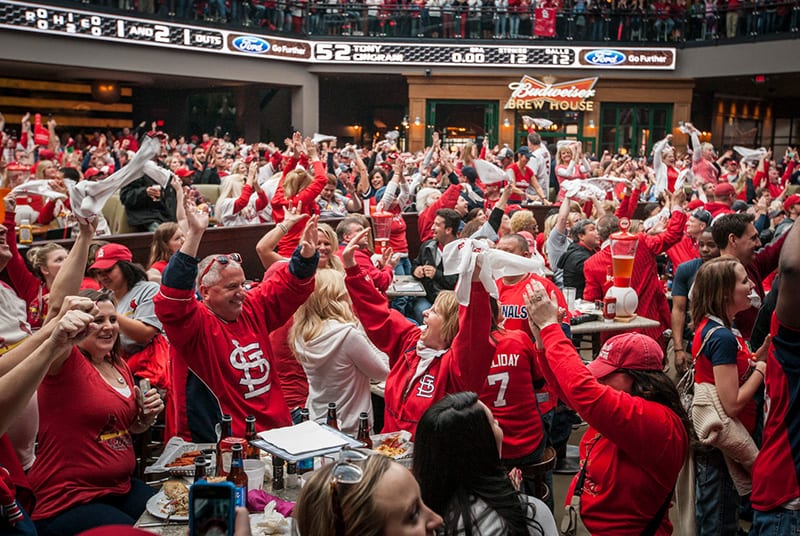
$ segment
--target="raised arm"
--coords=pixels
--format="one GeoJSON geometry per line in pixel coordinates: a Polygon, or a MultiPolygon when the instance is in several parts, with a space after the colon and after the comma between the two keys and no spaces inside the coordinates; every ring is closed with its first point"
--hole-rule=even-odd
{"type": "Polygon", "coordinates": [[[79,222],[79,233],[62,266],[55,278],[48,300],[48,313],[45,323],[58,316],[66,296],[78,294],[83,279],[85,266],[87,261],[90,242],[94,238],[98,220],[97,216],[90,222],[79,222]]]}
{"type": "Polygon", "coordinates": [[[779,291],[775,313],[782,324],[793,329],[800,329],[800,315],[796,315],[796,298],[800,293],[800,226],[795,222],[785,236],[785,242],[780,255],[779,266],[779,291]]]}
{"type": "MultiPolygon", "coordinates": [[[[306,219],[309,215],[301,213],[302,203],[287,212],[283,222],[277,224],[259,240],[256,246],[256,252],[265,270],[276,262],[287,259],[278,254],[275,250],[279,241],[299,222],[306,219]]],[[[317,216],[312,217],[317,219],[317,216]]]]}

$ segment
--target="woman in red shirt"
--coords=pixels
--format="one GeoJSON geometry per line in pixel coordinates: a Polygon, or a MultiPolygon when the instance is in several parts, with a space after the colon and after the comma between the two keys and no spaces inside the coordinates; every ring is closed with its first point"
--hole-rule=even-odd
{"type": "Polygon", "coordinates": [[[688,452],[690,432],[688,418],[672,382],[663,372],[663,351],[654,339],[639,333],[626,333],[609,339],[593,362],[585,366],[571,341],[560,328],[558,302],[535,280],[529,287],[526,302],[529,324],[537,342],[540,364],[547,383],[559,392],[558,396],[585,419],[589,426],[580,443],[581,472],[574,480],[567,494],[568,510],[577,510],[589,533],[639,536],[646,533],[662,536],[673,534],[668,509],[677,479],[688,452]]]}
{"type": "MultiPolygon", "coordinates": [[[[728,416],[739,420],[752,435],[756,422],[756,407],[753,397],[764,381],[766,366],[766,346],[759,351],[760,360],[755,361],[743,337],[733,326],[735,315],[751,308],[750,296],[754,288],[743,265],[735,258],[721,257],[704,263],[697,273],[690,299],[695,334],[692,344],[695,362],[695,382],[715,384],[722,406],[728,416]]],[[[696,499],[697,530],[699,534],[736,534],[739,497],[729,473],[721,450],[709,446],[700,446],[695,449],[696,499]]]]}
{"type": "Polygon", "coordinates": [[[37,458],[28,476],[37,496],[37,507],[32,517],[40,534],[74,534],[97,526],[113,524],[133,525],[145,508],[145,504],[154,491],[141,481],[131,478],[136,463],[131,434],[144,432],[165,407],[155,387],[143,395],[135,385],[131,371],[117,353],[119,329],[116,308],[110,293],[86,290],[83,295],[96,302],[95,317],[86,338],[66,351],[62,358],[55,360],[38,391],[40,414],[39,441],[37,458]]]}

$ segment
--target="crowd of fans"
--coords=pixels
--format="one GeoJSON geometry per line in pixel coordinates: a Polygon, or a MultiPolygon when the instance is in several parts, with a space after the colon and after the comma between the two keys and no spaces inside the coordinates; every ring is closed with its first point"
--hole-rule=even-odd
{"type": "Polygon", "coordinates": [[[5,221],[0,228],[0,264],[10,284],[0,284],[0,394],[0,493],[6,505],[0,524],[28,525],[28,513],[40,534],[73,534],[103,523],[133,524],[153,491],[132,476],[135,460],[132,434],[143,432],[164,412],[166,433],[201,442],[216,442],[215,427],[224,413],[232,416],[234,436],[242,436],[248,414],[262,431],[298,422],[303,406],[320,420],[329,402],[336,402],[343,431],[355,434],[362,411],[385,431],[407,430],[417,439],[413,477],[403,468],[370,458],[353,462],[371,483],[338,491],[339,511],[333,511],[329,468],[309,481],[294,515],[309,534],[334,534],[343,514],[347,534],[379,534],[395,520],[401,500],[417,505],[413,522],[427,533],[468,534],[468,528],[519,534],[556,534],[551,504],[536,501],[534,481],[508,477],[508,470],[536,464],[552,446],[562,465],[574,421],[590,425],[581,442],[582,470],[567,494],[569,518],[596,533],[669,534],[672,493],[692,511],[679,515],[703,534],[735,534],[741,497],[750,494],[756,534],[768,534],[796,515],[800,484],[788,468],[798,458],[789,440],[800,422],[789,409],[795,388],[800,326],[790,310],[800,271],[799,155],[791,146],[778,159],[766,148],[718,152],[688,123],[680,127],[690,142],[683,148],[670,135],[654,144],[652,157],[584,154],[580,143],[565,140],[549,148],[534,130],[518,148],[467,144],[445,151],[437,133],[431,146],[413,153],[399,151],[390,138],[362,148],[295,134],[279,143],[131,131],[72,137],[51,120],[25,116],[17,139],[2,132],[5,221]],[[571,309],[561,290],[569,286],[587,302],[601,300],[612,283],[609,239],[643,202],[645,215],[630,224],[639,241],[630,282],[639,297],[638,315],[659,321],[659,328],[610,337],[590,366],[584,366],[570,337],[571,309]],[[117,189],[131,226],[152,233],[152,256],[144,267],[102,227],[101,203],[88,196],[77,207],[76,193],[110,195],[117,189]],[[712,386],[723,420],[742,427],[734,448],[683,406],[674,383],[690,367],[698,386],[712,386]],[[213,216],[215,222],[226,227],[275,222],[252,251],[196,257],[213,216]],[[72,249],[36,242],[23,259],[14,229],[34,222],[75,231],[72,249]],[[420,281],[425,296],[386,297],[396,274],[420,281]],[[245,280],[241,257],[256,255],[266,270],[259,283],[245,280]],[[385,414],[374,419],[369,381],[385,381],[385,414]],[[370,214],[391,214],[389,236],[370,237],[370,214]],[[541,230],[529,207],[554,205],[541,230]],[[757,401],[765,383],[769,403],[766,421],[758,419],[757,401]],[[205,199],[198,185],[219,185],[216,204],[205,199]],[[742,444],[758,437],[762,453],[742,452],[742,444]],[[417,233],[421,245],[415,259],[409,250],[409,233],[417,233]],[[694,469],[688,485],[676,485],[681,469],[694,469]],[[417,212],[417,228],[407,227],[404,212],[417,212]],[[364,518],[358,508],[389,512],[364,518]],[[148,379],[152,388],[141,393],[138,380],[148,379]]]}
{"type": "Polygon", "coordinates": [[[150,0],[91,0],[98,5],[179,20],[198,20],[241,27],[262,28],[269,31],[318,36],[330,35],[488,39],[522,39],[541,38],[586,41],[712,41],[799,31],[800,23],[800,7],[796,1],[749,0],[657,0],[652,2],[620,0],[599,1],[579,0],[561,2],[554,0],[418,0],[411,1],[367,0],[363,2],[268,0],[197,0],[168,0],[161,2],[150,0]]]}

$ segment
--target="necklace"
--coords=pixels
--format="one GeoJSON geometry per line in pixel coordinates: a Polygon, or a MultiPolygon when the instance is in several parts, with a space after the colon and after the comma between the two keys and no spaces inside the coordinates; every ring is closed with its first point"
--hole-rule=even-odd
{"type": "MultiPolygon", "coordinates": [[[[113,372],[113,373],[116,377],[116,381],[121,385],[125,385],[125,379],[121,376],[116,368],[110,361],[104,359],[104,361],[103,362],[108,364],[111,368],[113,372]]],[[[98,366],[96,364],[96,369],[97,367],[99,371],[100,370],[98,366]]]]}

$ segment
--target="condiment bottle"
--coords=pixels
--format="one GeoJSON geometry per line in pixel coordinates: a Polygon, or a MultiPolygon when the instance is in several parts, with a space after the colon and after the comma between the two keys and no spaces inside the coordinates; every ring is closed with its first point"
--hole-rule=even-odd
{"type": "Polygon", "coordinates": [[[19,240],[18,240],[20,244],[31,244],[33,241],[32,226],[29,219],[23,219],[19,227],[19,240]]]}
{"type": "Polygon", "coordinates": [[[243,450],[241,444],[234,444],[232,448],[232,455],[230,472],[227,477],[227,481],[232,483],[235,487],[235,505],[238,507],[246,507],[247,495],[247,487],[248,483],[247,476],[243,467],[243,450]]]}

